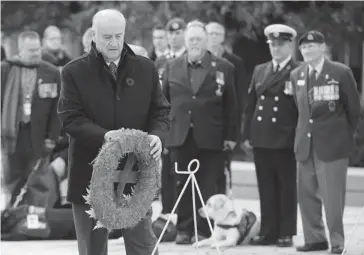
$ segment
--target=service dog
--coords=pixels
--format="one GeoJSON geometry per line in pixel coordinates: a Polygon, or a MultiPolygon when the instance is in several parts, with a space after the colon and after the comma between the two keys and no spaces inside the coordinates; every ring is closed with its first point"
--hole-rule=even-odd
{"type": "Polygon", "coordinates": [[[206,207],[207,215],[202,206],[198,211],[202,218],[206,218],[208,217],[214,221],[213,233],[210,238],[197,242],[192,246],[197,247],[210,246],[211,248],[215,248],[217,244],[220,247],[232,247],[241,244],[246,244],[255,236],[260,232],[260,223],[254,213],[246,210],[236,210],[232,199],[222,194],[218,194],[211,197],[207,200],[206,207]]]}

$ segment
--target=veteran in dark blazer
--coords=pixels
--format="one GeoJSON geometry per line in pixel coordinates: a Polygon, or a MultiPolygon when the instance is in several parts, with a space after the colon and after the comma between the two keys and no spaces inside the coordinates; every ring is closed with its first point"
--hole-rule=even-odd
{"type": "Polygon", "coordinates": [[[296,193],[296,163],[293,150],[295,131],[297,120],[297,109],[294,101],[292,87],[290,81],[290,72],[299,65],[292,58],[293,46],[292,41],[297,33],[293,28],[280,24],[274,24],[265,28],[265,33],[273,60],[255,67],[249,90],[247,106],[245,113],[243,140],[249,146],[253,146],[254,159],[260,198],[261,218],[261,233],[252,240],[252,244],[259,245],[275,244],[281,247],[292,246],[292,238],[296,233],[297,204],[296,193]]]}
{"type": "MultiPolygon", "coordinates": [[[[164,79],[163,90],[171,105],[170,119],[171,126],[166,145],[171,150],[173,161],[178,163],[179,170],[187,170],[187,166],[191,160],[196,159],[200,160],[200,167],[195,176],[199,185],[204,201],[216,193],[216,179],[223,170],[224,162],[223,149],[234,147],[237,134],[237,114],[236,97],[234,83],[234,68],[232,64],[221,58],[215,56],[207,51],[207,34],[203,22],[193,21],[187,25],[185,37],[187,53],[167,64],[164,79]]],[[[190,188],[187,188],[178,207],[177,233],[176,244],[189,244],[195,241],[194,236],[193,207],[190,188]]],[[[201,235],[207,237],[211,234],[206,220],[202,220],[198,215],[198,230],[201,235]]],[[[180,193],[187,179],[187,175],[178,175],[178,193],[180,193]]],[[[201,207],[200,199],[196,198],[196,208],[201,207]]]]}
{"type": "Polygon", "coordinates": [[[3,165],[5,182],[4,185],[12,196],[11,203],[13,203],[20,190],[24,185],[30,173],[38,160],[43,157],[45,152],[50,152],[54,147],[55,142],[58,140],[61,126],[57,114],[57,105],[61,83],[59,70],[53,65],[41,60],[41,51],[40,38],[37,32],[33,31],[27,31],[20,33],[18,39],[19,55],[11,57],[1,62],[1,146],[3,158],[2,162],[8,162],[7,167],[3,165]]]}
{"type": "Polygon", "coordinates": [[[303,226],[305,245],[297,247],[297,251],[312,251],[329,249],[321,214],[322,202],[324,206],[331,245],[331,252],[335,254],[341,254],[344,248],[345,243],[343,221],[343,216],[345,204],[346,182],[348,162],[348,158],[354,147],[353,135],[356,128],[360,112],[360,100],[356,83],[350,68],[340,63],[328,60],[324,55],[326,47],[324,35],[317,31],[309,31],[299,39],[298,44],[305,63],[291,73],[291,80],[294,90],[294,94],[299,113],[295,139],[294,151],[298,162],[298,196],[303,226]]]}
{"type": "MultiPolygon", "coordinates": [[[[93,19],[93,39],[92,48],[90,52],[67,64],[62,71],[62,86],[58,109],[64,130],[70,137],[69,152],[69,175],[68,200],[72,203],[79,249],[80,254],[91,255],[91,254],[106,255],[108,234],[106,229],[93,230],[95,223],[84,211],[89,209],[82,196],[86,194],[86,189],[89,185],[93,170],[91,162],[95,159],[104,141],[113,138],[118,129],[123,128],[137,129],[149,133],[152,139],[151,152],[157,161],[160,157],[162,146],[161,141],[169,129],[168,115],[170,107],[162,92],[159,82],[158,75],[152,60],[134,54],[124,41],[125,28],[126,24],[124,16],[118,11],[113,9],[106,9],[96,13],[93,19]]],[[[151,227],[151,213],[149,213],[133,229],[122,229],[125,242],[126,253],[133,255],[150,255],[157,241],[151,227]]]]}

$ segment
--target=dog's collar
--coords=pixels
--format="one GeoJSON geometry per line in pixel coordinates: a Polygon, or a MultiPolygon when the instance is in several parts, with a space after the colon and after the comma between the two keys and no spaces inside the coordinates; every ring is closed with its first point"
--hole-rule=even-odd
{"type": "Polygon", "coordinates": [[[224,229],[237,228],[239,227],[239,224],[233,225],[221,224],[217,224],[217,226],[224,229]]]}

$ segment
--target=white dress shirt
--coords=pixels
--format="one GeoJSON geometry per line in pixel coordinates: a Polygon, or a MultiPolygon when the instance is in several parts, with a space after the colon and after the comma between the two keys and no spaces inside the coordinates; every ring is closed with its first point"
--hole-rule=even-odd
{"type": "MultiPolygon", "coordinates": [[[[279,70],[276,71],[281,71],[287,64],[291,59],[291,56],[288,56],[287,58],[280,63],[279,64],[279,70]]],[[[277,61],[273,59],[272,61],[273,63],[273,70],[276,70],[277,65],[278,65],[277,61]]]]}
{"type": "Polygon", "coordinates": [[[321,72],[323,68],[324,62],[324,57],[322,57],[322,58],[318,64],[317,64],[315,68],[314,68],[310,65],[309,66],[309,73],[310,75],[313,70],[313,69],[317,70],[316,71],[316,79],[317,79],[321,72]]]}

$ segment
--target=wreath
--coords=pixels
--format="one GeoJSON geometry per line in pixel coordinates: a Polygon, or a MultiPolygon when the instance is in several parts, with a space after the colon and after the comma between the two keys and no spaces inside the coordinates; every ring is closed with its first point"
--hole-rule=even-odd
{"type": "MultiPolygon", "coordinates": [[[[93,171],[89,188],[87,190],[87,195],[83,197],[90,206],[90,210],[86,211],[89,215],[97,221],[94,229],[101,228],[106,228],[109,230],[131,228],[143,219],[150,208],[156,193],[160,186],[160,172],[161,162],[154,160],[150,154],[150,145],[151,139],[148,134],[139,130],[131,129],[120,129],[119,135],[114,139],[105,143],[102,147],[98,155],[93,162],[93,171]],[[130,194],[123,194],[123,190],[116,192],[114,190],[114,171],[117,170],[120,161],[128,155],[132,155],[136,158],[137,174],[136,184],[130,194]]],[[[124,167],[123,171],[132,171],[132,169],[124,167]]]]}

